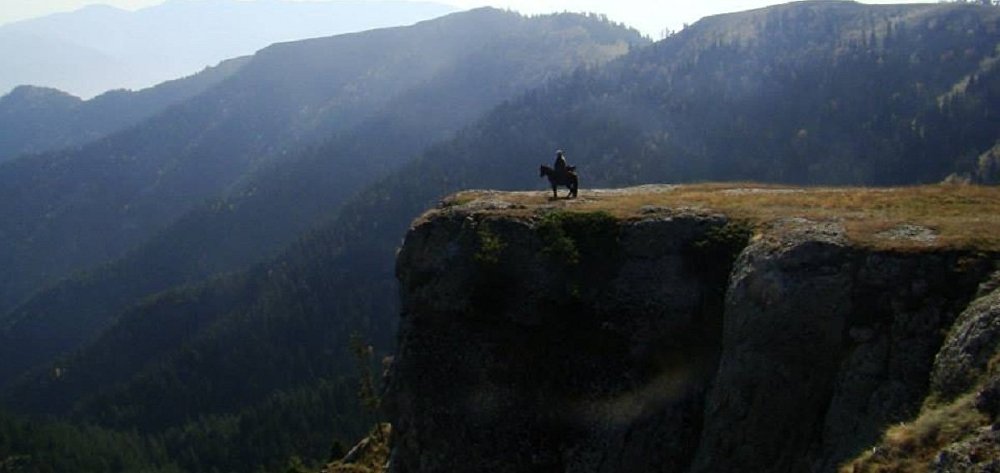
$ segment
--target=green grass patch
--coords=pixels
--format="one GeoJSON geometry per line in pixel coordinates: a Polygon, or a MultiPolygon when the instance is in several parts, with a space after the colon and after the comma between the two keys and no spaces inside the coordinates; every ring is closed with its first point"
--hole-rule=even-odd
{"type": "Polygon", "coordinates": [[[713,226],[708,229],[703,237],[693,242],[689,250],[703,260],[705,259],[727,261],[731,264],[747,245],[753,233],[753,228],[748,222],[741,220],[734,220],[718,226],[713,226]]]}
{"type": "Polygon", "coordinates": [[[612,254],[618,250],[619,220],[606,212],[575,212],[555,211],[543,216],[537,227],[537,231],[543,242],[542,253],[554,261],[570,266],[580,265],[581,258],[593,259],[612,254]]]}
{"type": "Polygon", "coordinates": [[[541,254],[552,272],[561,275],[565,283],[562,290],[552,295],[560,308],[580,312],[583,299],[599,294],[606,281],[614,277],[621,263],[619,238],[620,232],[620,220],[606,212],[575,212],[558,211],[545,214],[538,223],[536,229],[543,244],[541,254]]]}
{"type": "Polygon", "coordinates": [[[494,266],[499,264],[502,253],[506,245],[497,234],[492,231],[488,223],[484,222],[476,229],[478,240],[478,249],[473,256],[475,261],[481,265],[488,266],[494,266]]]}

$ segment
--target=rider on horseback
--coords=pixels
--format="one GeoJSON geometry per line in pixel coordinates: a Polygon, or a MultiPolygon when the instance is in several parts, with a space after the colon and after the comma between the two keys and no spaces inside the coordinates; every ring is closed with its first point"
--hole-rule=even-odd
{"type": "Polygon", "coordinates": [[[540,166],[540,177],[548,177],[553,193],[553,198],[558,198],[557,186],[565,186],[570,189],[570,193],[569,197],[577,197],[578,177],[573,166],[568,166],[562,150],[557,150],[556,158],[553,169],[544,165],[540,166]]]}

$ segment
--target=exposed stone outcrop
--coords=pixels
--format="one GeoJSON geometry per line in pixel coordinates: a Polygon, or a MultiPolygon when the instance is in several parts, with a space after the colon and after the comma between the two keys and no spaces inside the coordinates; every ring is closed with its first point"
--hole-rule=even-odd
{"type": "MultiPolygon", "coordinates": [[[[991,472],[1000,471],[1000,289],[994,289],[970,305],[959,317],[936,358],[932,375],[932,395],[935,401],[948,401],[970,390],[974,393],[973,407],[987,417],[987,424],[971,432],[966,432],[955,441],[944,447],[936,456],[932,465],[935,472],[991,472]]],[[[992,280],[984,285],[989,289],[993,287],[992,280]]]]}
{"type": "Polygon", "coordinates": [[[986,372],[988,362],[995,356],[1000,348],[1000,289],[995,291],[975,301],[959,318],[950,332],[946,342],[937,356],[932,376],[933,393],[945,400],[950,400],[974,387],[986,372]]]}
{"type": "Polygon", "coordinates": [[[395,428],[391,472],[513,472],[832,471],[878,441],[887,425],[914,418],[934,385],[956,386],[982,373],[985,355],[970,347],[996,342],[995,317],[958,317],[993,269],[994,255],[974,251],[873,249],[853,244],[840,222],[785,218],[761,223],[751,239],[745,222],[705,209],[647,207],[627,217],[565,211],[558,205],[531,207],[497,196],[465,203],[454,201],[422,218],[410,232],[397,260],[403,309],[399,351],[387,401],[395,428]],[[970,340],[950,355],[955,332],[968,324],[970,340]],[[980,368],[949,369],[946,363],[980,368]]]}
{"type": "Polygon", "coordinates": [[[807,471],[809,451],[833,392],[844,332],[852,311],[851,296],[854,271],[852,258],[841,229],[834,224],[820,225],[805,221],[782,221],[747,248],[736,265],[727,296],[723,347],[724,357],[719,367],[714,387],[709,395],[703,434],[696,471],[762,471],[772,468],[779,471],[807,471]]]}
{"type": "Polygon", "coordinates": [[[397,453],[393,459],[394,471],[647,471],[654,466],[676,471],[685,468],[697,444],[703,397],[716,365],[721,304],[717,304],[725,280],[690,258],[691,247],[728,221],[715,215],[670,215],[624,225],[599,218],[559,221],[539,219],[480,218],[458,213],[429,220],[412,231],[399,257],[399,275],[403,285],[403,323],[393,387],[397,453]],[[573,249],[562,246],[573,237],[573,249]]]}
{"type": "Polygon", "coordinates": [[[954,472],[971,473],[991,473],[1000,471],[1000,430],[992,427],[983,427],[976,430],[974,434],[950,445],[941,450],[935,457],[931,465],[931,473],[950,473],[954,472]]]}
{"type": "Polygon", "coordinates": [[[851,464],[850,471],[903,471],[916,470],[940,473],[961,472],[1000,472],[1000,354],[997,320],[1000,315],[1000,290],[994,287],[995,277],[980,287],[983,294],[961,314],[948,334],[934,362],[931,378],[930,394],[916,419],[892,427],[880,442],[851,464]]]}
{"type": "Polygon", "coordinates": [[[850,246],[840,225],[793,219],[776,222],[742,253],[731,278],[726,305],[722,360],[707,402],[705,425],[695,471],[831,471],[877,440],[886,426],[915,416],[927,393],[929,372],[944,335],[989,268],[988,262],[959,252],[905,253],[866,250],[850,246]]]}

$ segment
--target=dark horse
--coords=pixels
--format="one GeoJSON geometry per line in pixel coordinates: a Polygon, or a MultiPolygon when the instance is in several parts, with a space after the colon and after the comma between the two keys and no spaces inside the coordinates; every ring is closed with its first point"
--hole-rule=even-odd
{"type": "Polygon", "coordinates": [[[570,192],[567,197],[576,198],[578,189],[578,177],[575,171],[575,166],[567,166],[566,171],[563,175],[557,175],[554,169],[545,165],[540,165],[540,177],[547,177],[552,187],[554,198],[558,198],[557,189],[558,186],[566,186],[570,192]]]}

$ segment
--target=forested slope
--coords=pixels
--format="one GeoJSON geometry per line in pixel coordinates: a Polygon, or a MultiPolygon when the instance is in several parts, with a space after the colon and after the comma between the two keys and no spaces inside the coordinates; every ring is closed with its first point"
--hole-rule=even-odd
{"type": "MultiPolygon", "coordinates": [[[[106,154],[68,158],[64,164],[83,173],[76,197],[53,192],[55,214],[41,222],[27,212],[45,204],[21,195],[7,206],[21,216],[22,227],[8,221],[14,235],[49,235],[50,241],[20,240],[20,246],[7,250],[17,264],[5,272],[14,281],[7,290],[25,289],[47,264],[65,268],[69,263],[99,260],[93,245],[106,249],[129,242],[138,246],[117,261],[107,263],[40,293],[9,313],[3,337],[12,362],[0,372],[1,379],[76,346],[102,329],[120,310],[147,295],[218,272],[239,269],[268,258],[330,212],[367,183],[414,157],[430,140],[446,138],[459,127],[501,101],[579,65],[603,62],[642,42],[637,33],[594,17],[560,15],[528,19],[514,13],[485,9],[451,16],[416,26],[276,46],[259,54],[236,78],[183,106],[204,108],[208,117],[221,114],[220,122],[198,132],[198,121],[212,118],[163,116],[156,120],[186,128],[173,146],[185,147],[178,155],[143,144],[151,154],[133,158],[138,170],[123,162],[109,167],[110,175],[93,175],[93,161],[107,161],[106,154]],[[255,87],[279,88],[220,107],[214,98],[238,94],[248,81],[255,87]],[[159,156],[171,161],[158,171],[149,166],[159,156]],[[132,183],[134,195],[121,190],[121,180],[132,183]],[[113,195],[93,195],[116,188],[113,195]],[[68,242],[54,249],[48,243],[68,242]]],[[[43,161],[24,169],[46,189],[68,185],[71,171],[60,177],[46,176],[43,161]]],[[[106,145],[112,150],[130,146],[113,136],[106,145]]],[[[154,123],[139,127],[156,134],[154,123]]]]}
{"type": "MultiPolygon", "coordinates": [[[[45,413],[122,430],[138,429],[145,435],[191,451],[182,464],[195,471],[214,465],[243,472],[260,464],[276,465],[294,451],[321,461],[333,437],[348,441],[369,426],[355,401],[355,362],[346,349],[352,332],[375,333],[387,341],[394,329],[388,325],[366,329],[356,314],[391,311],[391,301],[375,293],[326,292],[297,282],[304,278],[354,278],[330,274],[327,267],[301,265],[318,256],[300,244],[281,250],[319,222],[365,185],[415,158],[428,143],[445,139],[499,103],[581,66],[596,66],[646,43],[635,31],[594,16],[564,14],[530,18],[485,8],[409,28],[375,33],[376,46],[392,51],[393,59],[378,63],[375,80],[402,81],[395,95],[365,89],[349,103],[334,101],[324,113],[342,114],[311,132],[326,137],[297,151],[282,152],[253,165],[227,189],[188,212],[118,260],[91,269],[36,295],[10,313],[2,344],[7,380],[21,379],[5,393],[5,405],[21,413],[45,413]],[[273,260],[277,254],[285,256],[248,272],[203,279],[215,273],[253,268],[256,261],[273,260]],[[300,427],[286,430],[269,427],[291,422],[300,427]],[[284,417],[297,409],[303,413],[292,422],[284,417]],[[252,453],[256,444],[275,445],[252,453]],[[379,102],[369,110],[358,102],[379,102]],[[413,43],[402,47],[386,38],[413,43]],[[286,256],[296,258],[296,263],[281,263],[286,256]],[[332,397],[349,401],[323,404],[332,397]],[[309,433],[307,441],[288,441],[309,433]],[[327,308],[340,307],[334,317],[327,308]],[[411,57],[418,48],[423,56],[411,57]]],[[[306,42],[307,55],[298,44],[280,45],[267,52],[274,61],[309,64],[318,56],[357,47],[363,35],[306,42]]],[[[294,80],[324,82],[323,74],[307,75],[294,80]]],[[[274,107],[262,106],[247,121],[274,111],[274,107]]],[[[315,95],[292,101],[314,104],[315,95]]],[[[304,95],[311,86],[293,91],[304,95]]]]}

